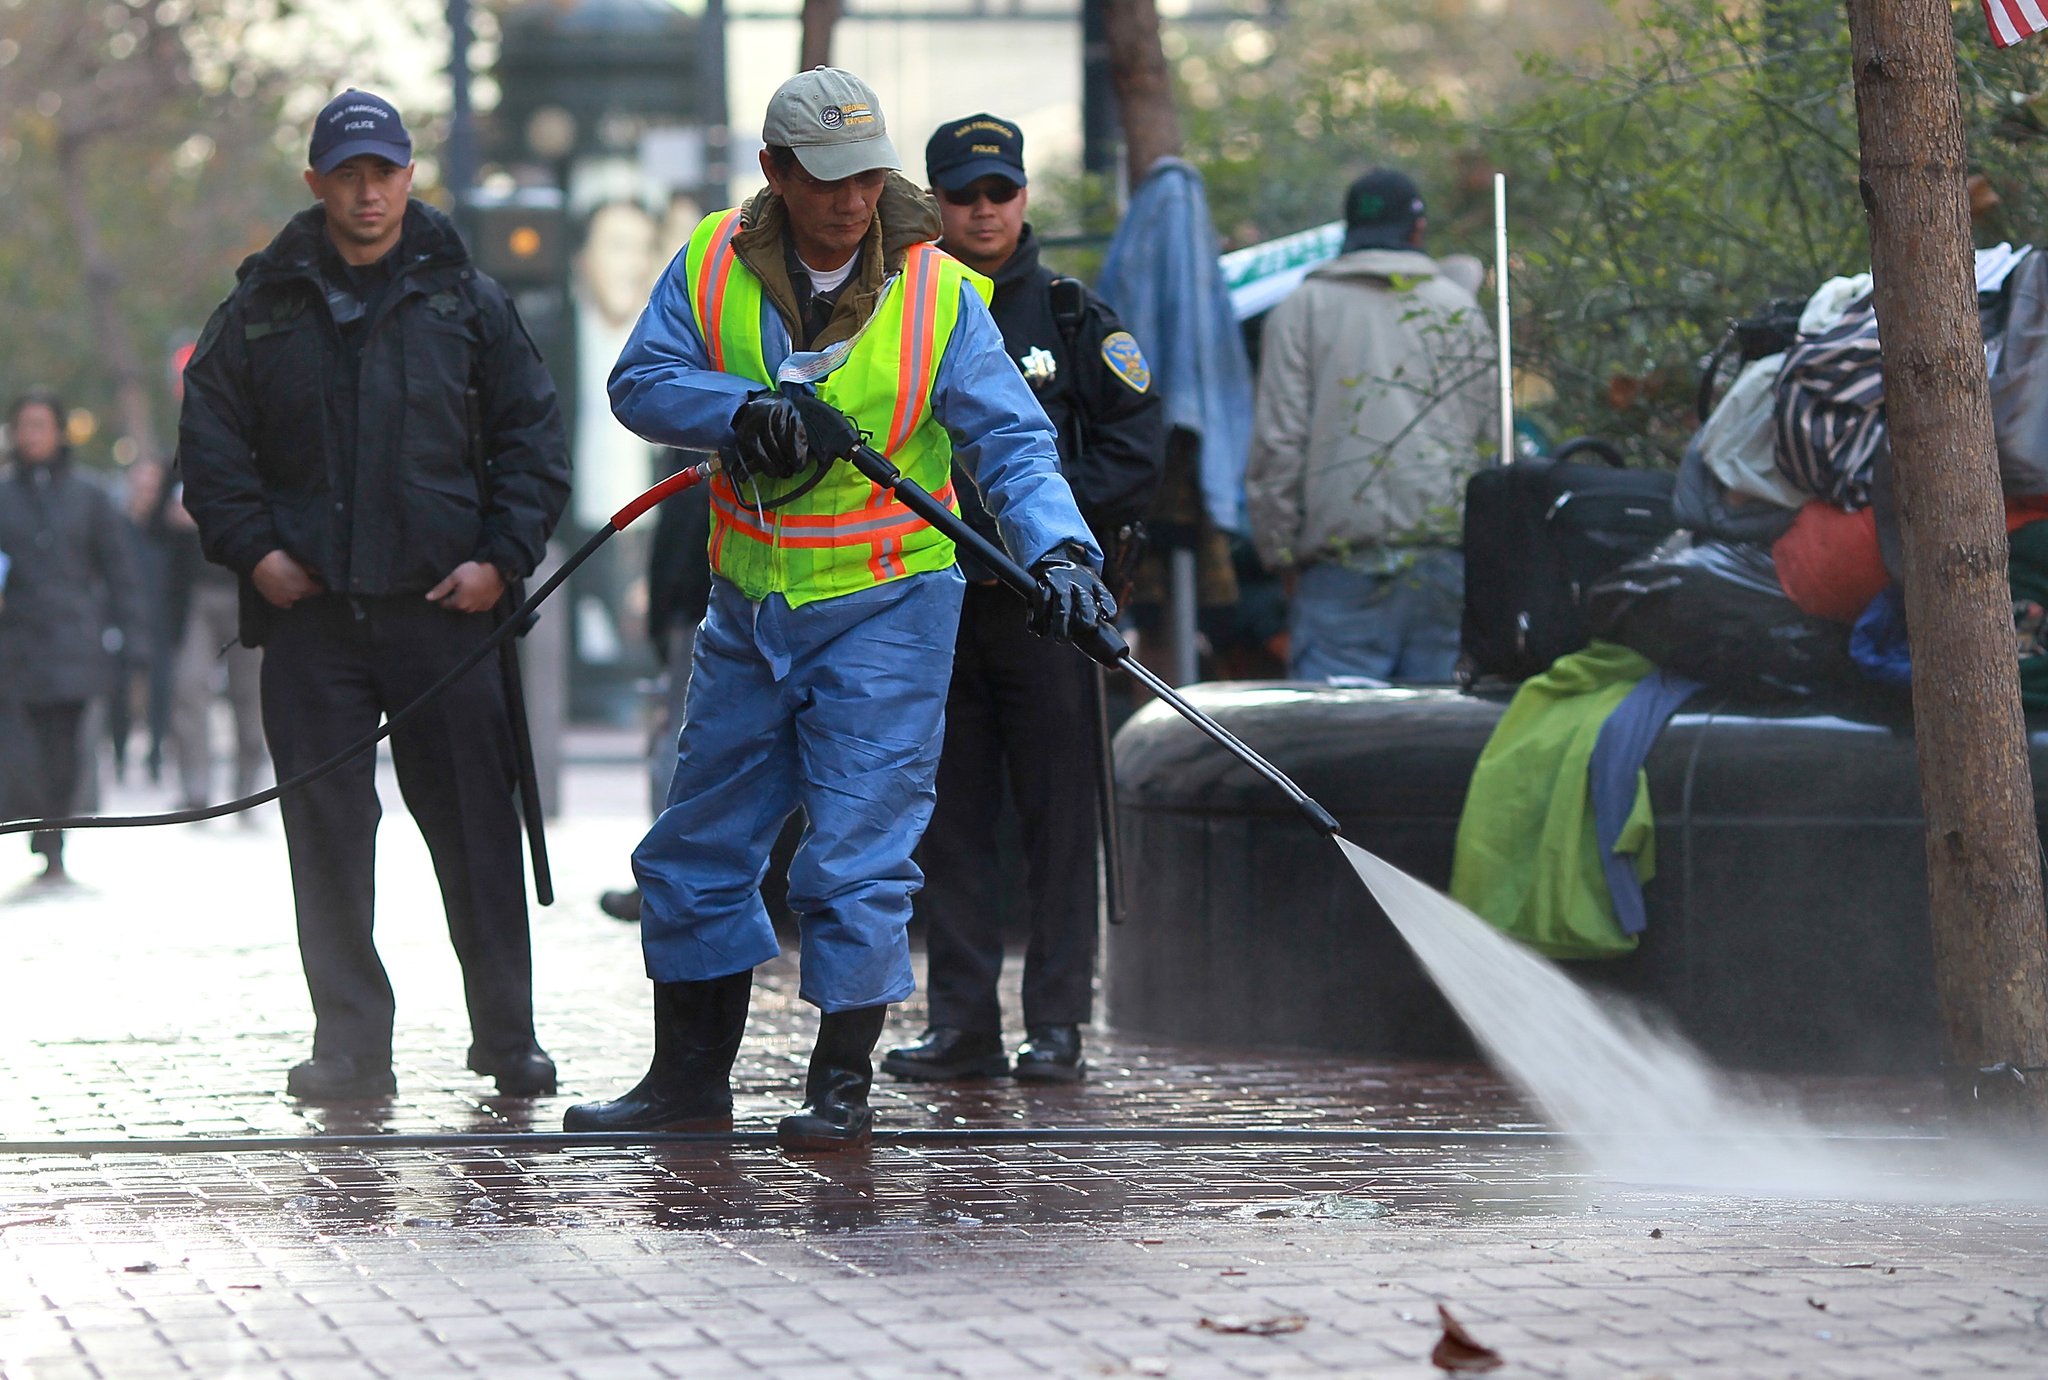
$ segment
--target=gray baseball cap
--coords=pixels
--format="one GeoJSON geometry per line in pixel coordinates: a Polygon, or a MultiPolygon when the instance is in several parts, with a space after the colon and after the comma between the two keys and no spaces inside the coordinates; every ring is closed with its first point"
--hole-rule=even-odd
{"type": "Polygon", "coordinates": [[[821,66],[792,77],[776,90],[767,107],[762,136],[766,145],[791,147],[804,170],[822,181],[834,181],[876,169],[901,170],[902,163],[886,132],[883,114],[874,92],[863,80],[844,70],[821,66]]]}

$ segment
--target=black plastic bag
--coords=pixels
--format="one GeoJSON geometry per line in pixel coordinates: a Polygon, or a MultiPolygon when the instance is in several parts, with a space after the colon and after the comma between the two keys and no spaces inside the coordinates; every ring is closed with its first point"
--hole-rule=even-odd
{"type": "Polygon", "coordinates": [[[1666,547],[1597,581],[1587,594],[1587,614],[1594,636],[1633,649],[1659,666],[1732,693],[1770,698],[1803,697],[1859,682],[1848,652],[1848,627],[1803,614],[1781,590],[1768,548],[1746,543],[1707,542],[1685,548],[1666,547]]]}

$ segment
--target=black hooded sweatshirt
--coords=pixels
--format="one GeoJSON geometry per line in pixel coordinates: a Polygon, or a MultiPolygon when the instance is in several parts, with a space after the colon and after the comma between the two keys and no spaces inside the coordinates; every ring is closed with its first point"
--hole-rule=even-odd
{"type": "Polygon", "coordinates": [[[186,372],[178,455],[186,498],[209,559],[246,577],[267,553],[280,548],[314,571],[330,591],[361,597],[425,593],[464,560],[488,561],[512,579],[531,574],[566,503],[570,479],[565,432],[551,381],[505,290],[475,268],[451,222],[437,210],[413,200],[398,245],[381,264],[350,273],[332,249],[318,205],[295,216],[266,249],[243,262],[237,286],[207,324],[186,372]]]}

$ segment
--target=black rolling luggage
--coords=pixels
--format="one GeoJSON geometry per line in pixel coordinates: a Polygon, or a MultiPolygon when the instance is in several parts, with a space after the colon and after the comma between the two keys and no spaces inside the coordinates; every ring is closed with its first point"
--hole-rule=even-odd
{"type": "Polygon", "coordinates": [[[1583,596],[1595,579],[1650,551],[1675,530],[1672,508],[1674,477],[1670,472],[1621,468],[1621,454],[1605,442],[1583,438],[1562,445],[1554,455],[1479,471],[1468,481],[1463,528],[1465,579],[1460,676],[1467,683],[1483,677],[1520,680],[1545,671],[1555,658],[1583,648],[1589,640],[1583,596]],[[1566,457],[1588,451],[1602,455],[1607,464],[1575,463],[1566,457]]]}

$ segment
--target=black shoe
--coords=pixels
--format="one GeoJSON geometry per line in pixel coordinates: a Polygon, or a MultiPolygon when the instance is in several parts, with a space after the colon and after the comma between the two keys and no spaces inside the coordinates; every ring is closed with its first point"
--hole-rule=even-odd
{"type": "Polygon", "coordinates": [[[526,1098],[554,1095],[557,1090],[557,1069],[551,1058],[535,1044],[510,1055],[492,1055],[477,1046],[471,1046],[467,1063],[469,1070],[495,1079],[500,1096],[526,1098]]]}
{"type": "Polygon", "coordinates": [[[972,1034],[955,1027],[936,1025],[928,1028],[916,1042],[890,1050],[881,1063],[881,1071],[899,1079],[914,1081],[949,1081],[1003,1076],[1011,1069],[999,1034],[972,1034]]]}
{"type": "Polygon", "coordinates": [[[611,917],[627,923],[636,923],[641,919],[642,893],[637,887],[623,890],[609,890],[601,893],[598,904],[602,912],[611,917]]]}
{"type": "Polygon", "coordinates": [[[359,1060],[343,1053],[317,1054],[292,1068],[288,1074],[286,1092],[291,1096],[312,1102],[339,1102],[364,1100],[393,1095],[396,1090],[395,1076],[388,1061],[359,1060]]]}
{"type": "Polygon", "coordinates": [[[1081,1055],[1082,1037],[1077,1025],[1031,1026],[1026,1042],[1018,1048],[1013,1075],[1020,1082],[1076,1082],[1084,1079],[1086,1067],[1081,1055]]]}
{"type": "Polygon", "coordinates": [[[823,1015],[808,1074],[803,1109],[779,1122],[776,1141],[786,1150],[833,1151],[863,1147],[872,1141],[872,1114],[866,1102],[873,1076],[872,1053],[887,1017],[886,1004],[823,1015]]]}
{"type": "Polygon", "coordinates": [[[575,1105],[564,1116],[564,1131],[730,1131],[733,1122],[730,1071],[742,1040],[748,1012],[752,972],[746,971],[707,981],[654,984],[655,1048],[649,1071],[635,1087],[614,1101],[575,1105]]]}

